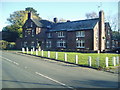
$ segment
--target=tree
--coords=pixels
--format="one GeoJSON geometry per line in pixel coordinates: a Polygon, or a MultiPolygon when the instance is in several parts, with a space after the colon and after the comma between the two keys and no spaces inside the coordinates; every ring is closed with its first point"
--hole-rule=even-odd
{"type": "Polygon", "coordinates": [[[87,19],[99,18],[98,17],[98,16],[96,12],[89,12],[91,13],[86,13],[86,15],[85,15],[87,19]]]}
{"type": "Polygon", "coordinates": [[[29,7],[25,9],[25,12],[24,10],[18,11],[16,11],[9,15],[11,16],[6,20],[11,24],[9,25],[5,27],[4,27],[2,31],[4,32],[3,37],[3,39],[5,39],[9,41],[14,41],[17,39],[15,38],[22,37],[22,27],[27,19],[27,16],[28,12],[32,12],[33,14],[33,18],[40,19],[41,19],[39,16],[39,14],[37,14],[37,11],[31,7],[29,7]]]}
{"type": "Polygon", "coordinates": [[[32,16],[36,16],[37,19],[41,19],[39,16],[39,15],[36,10],[31,7],[29,7],[25,8],[25,11],[30,12],[31,12],[35,15],[32,16]]]}
{"type": "Polygon", "coordinates": [[[17,27],[16,30],[14,26],[7,26],[3,28],[2,35],[2,40],[4,40],[10,42],[15,42],[18,37],[19,39],[19,33],[17,31],[17,27]]]}
{"type": "Polygon", "coordinates": [[[120,35],[118,31],[112,31],[112,38],[120,41],[120,35]]]}

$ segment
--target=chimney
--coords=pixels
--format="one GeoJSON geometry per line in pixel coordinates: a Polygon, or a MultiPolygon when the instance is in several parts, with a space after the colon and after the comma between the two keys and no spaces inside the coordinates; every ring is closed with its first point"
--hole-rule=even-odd
{"type": "Polygon", "coordinates": [[[105,12],[101,11],[99,13],[99,49],[100,51],[104,51],[105,49],[105,26],[104,17],[104,13],[105,12]]]}
{"type": "Polygon", "coordinates": [[[70,22],[70,20],[67,20],[67,22],[70,22]]]}
{"type": "Polygon", "coordinates": [[[28,19],[32,19],[32,12],[28,12],[28,19]]]}
{"type": "Polygon", "coordinates": [[[57,23],[58,21],[58,19],[56,17],[53,19],[54,23],[57,23]]]}

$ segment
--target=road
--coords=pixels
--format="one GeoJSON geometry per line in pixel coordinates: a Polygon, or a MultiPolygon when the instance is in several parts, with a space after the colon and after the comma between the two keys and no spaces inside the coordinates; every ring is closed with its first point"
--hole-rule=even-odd
{"type": "Polygon", "coordinates": [[[117,88],[118,86],[118,75],[102,71],[98,71],[94,69],[87,68],[61,62],[47,59],[45,59],[38,57],[22,54],[16,52],[4,51],[2,52],[2,56],[0,56],[1,59],[2,57],[2,88],[65,88],[69,89],[80,88],[117,88]]]}

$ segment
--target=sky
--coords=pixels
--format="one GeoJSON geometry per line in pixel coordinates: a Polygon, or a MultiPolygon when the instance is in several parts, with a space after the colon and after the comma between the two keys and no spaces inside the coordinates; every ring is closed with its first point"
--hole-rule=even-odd
{"type": "Polygon", "coordinates": [[[107,2],[99,1],[101,2],[97,1],[98,2],[94,1],[90,2],[90,1],[85,2],[71,1],[73,2],[68,1],[64,2],[65,0],[64,1],[62,0],[58,2],[52,1],[51,2],[49,1],[44,2],[36,1],[32,1],[30,0],[28,3],[28,0],[25,1],[27,2],[24,2],[21,0],[21,2],[10,1],[8,0],[9,1],[4,1],[2,0],[2,2],[0,2],[0,15],[2,15],[2,17],[0,19],[1,20],[0,23],[0,32],[4,26],[5,28],[5,26],[11,24],[7,21],[8,20],[6,19],[10,17],[10,14],[14,13],[13,12],[21,10],[25,10],[25,8],[29,7],[33,7],[33,8],[38,11],[37,12],[42,19],[46,19],[52,21],[54,17],[57,17],[59,19],[64,18],[62,19],[74,21],[77,20],[81,20],[86,18],[85,15],[86,13],[93,12],[93,11],[97,13],[101,10],[103,10],[105,14],[105,17],[110,16],[112,17],[113,16],[117,15],[118,11],[118,2],[113,0],[115,2],[111,2],[105,1],[107,2]],[[99,9],[98,6],[101,6],[99,9]]]}

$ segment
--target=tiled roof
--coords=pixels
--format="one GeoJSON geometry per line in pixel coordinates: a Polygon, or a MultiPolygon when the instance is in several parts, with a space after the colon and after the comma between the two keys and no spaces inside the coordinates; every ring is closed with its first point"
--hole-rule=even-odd
{"type": "Polygon", "coordinates": [[[54,28],[53,26],[49,31],[71,31],[80,30],[84,30],[93,29],[99,20],[100,19],[96,18],[94,19],[89,19],[85,20],[73,21],[68,22],[58,23],[55,25],[54,24],[54,28]]]}
{"type": "Polygon", "coordinates": [[[100,19],[97,18],[93,19],[89,19],[83,20],[73,21],[58,23],[54,23],[47,20],[40,20],[40,21],[36,19],[32,19],[35,24],[39,27],[44,27],[49,28],[49,31],[71,31],[80,30],[84,30],[93,29],[99,20],[100,19]]]}
{"type": "Polygon", "coordinates": [[[54,23],[47,20],[40,20],[40,21],[36,19],[32,19],[35,24],[39,27],[46,27],[47,28],[52,26],[53,24],[54,23]]]}

